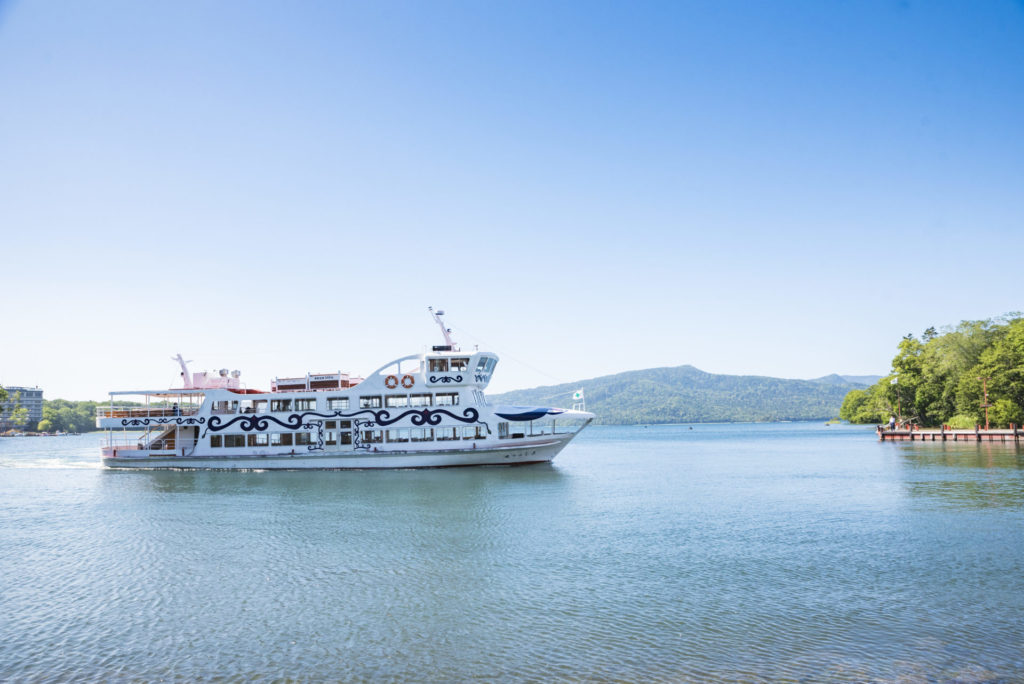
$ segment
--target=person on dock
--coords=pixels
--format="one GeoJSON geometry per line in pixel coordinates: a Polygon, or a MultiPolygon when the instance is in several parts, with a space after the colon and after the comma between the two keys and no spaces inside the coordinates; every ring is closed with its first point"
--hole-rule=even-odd
{"type": "Polygon", "coordinates": [[[896,427],[896,417],[891,415],[889,421],[889,430],[891,431],[895,431],[896,427]]]}

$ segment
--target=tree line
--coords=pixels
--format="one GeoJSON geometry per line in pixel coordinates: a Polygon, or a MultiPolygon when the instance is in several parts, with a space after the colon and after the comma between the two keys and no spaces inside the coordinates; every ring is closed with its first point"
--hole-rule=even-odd
{"type": "Polygon", "coordinates": [[[919,338],[909,333],[900,341],[889,374],[867,389],[849,391],[843,402],[839,417],[854,423],[885,423],[893,416],[923,427],[946,425],[957,428],[968,428],[985,424],[986,391],[990,427],[1005,427],[1024,424],[1024,319],[1020,313],[1011,313],[995,319],[966,321],[940,332],[930,326],[919,338]]]}
{"type": "Polygon", "coordinates": [[[42,418],[38,423],[28,424],[28,410],[20,405],[20,392],[10,393],[0,386],[0,405],[10,401],[10,405],[3,408],[0,417],[18,430],[46,432],[68,432],[79,433],[97,430],[96,423],[96,409],[100,402],[90,401],[72,401],[61,399],[43,401],[42,418]]]}
{"type": "Polygon", "coordinates": [[[100,402],[92,401],[72,401],[61,399],[45,400],[42,411],[42,419],[38,424],[37,429],[41,432],[66,432],[79,433],[97,430],[96,423],[96,410],[100,402]]]}

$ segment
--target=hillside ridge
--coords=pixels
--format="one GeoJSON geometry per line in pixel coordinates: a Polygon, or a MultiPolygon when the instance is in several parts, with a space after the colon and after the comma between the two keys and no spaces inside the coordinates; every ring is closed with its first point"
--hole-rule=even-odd
{"type": "Polygon", "coordinates": [[[768,376],[714,374],[686,365],[633,370],[579,381],[512,391],[490,396],[489,401],[494,404],[572,406],[572,392],[583,388],[588,410],[598,415],[596,422],[610,424],[732,422],[758,422],[829,419],[837,416],[844,397],[851,389],[863,389],[867,384],[849,381],[841,375],[834,374],[811,380],[777,378],[768,376]]]}

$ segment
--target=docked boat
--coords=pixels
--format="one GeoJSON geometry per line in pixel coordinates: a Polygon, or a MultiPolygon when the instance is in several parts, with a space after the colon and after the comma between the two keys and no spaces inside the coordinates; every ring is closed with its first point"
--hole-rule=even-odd
{"type": "Polygon", "coordinates": [[[180,353],[176,358],[182,369],[183,387],[177,389],[112,391],[109,405],[98,408],[97,426],[107,431],[102,463],[109,468],[176,469],[369,469],[525,464],[550,461],[595,417],[579,402],[570,409],[552,407],[492,406],[484,393],[499,360],[496,354],[483,351],[464,352],[455,344],[438,311],[430,310],[446,342],[421,353],[396,359],[363,378],[339,372],[273,379],[269,391],[244,388],[238,371],[190,373],[180,353]]]}

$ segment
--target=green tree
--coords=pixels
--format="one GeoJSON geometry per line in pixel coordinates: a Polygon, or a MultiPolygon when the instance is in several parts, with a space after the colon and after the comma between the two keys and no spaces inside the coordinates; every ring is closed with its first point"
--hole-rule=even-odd
{"type": "Polygon", "coordinates": [[[97,402],[89,401],[76,402],[60,399],[44,401],[42,422],[48,422],[49,428],[45,431],[84,432],[96,430],[95,417],[97,402]]]}
{"type": "Polygon", "coordinates": [[[864,390],[852,390],[845,396],[839,415],[840,419],[848,421],[855,424],[884,423],[890,414],[884,396],[881,396],[875,386],[864,390]]]}
{"type": "Polygon", "coordinates": [[[22,428],[27,420],[28,416],[28,409],[20,405],[22,397],[20,391],[16,391],[10,398],[10,404],[3,413],[6,414],[1,416],[6,422],[16,428],[22,428]]]}
{"type": "MultiPolygon", "coordinates": [[[[1012,423],[1019,425],[1024,422],[1024,318],[1019,318],[1008,323],[992,345],[985,349],[980,355],[978,364],[971,370],[975,381],[975,401],[982,397],[979,378],[988,378],[987,384],[990,403],[994,404],[990,414],[990,423],[994,423],[1000,427],[1005,427],[1012,423]]],[[[966,386],[963,398],[965,404],[970,401],[966,386]]],[[[984,414],[979,407],[979,413],[984,414]]]]}
{"type": "Polygon", "coordinates": [[[946,330],[943,335],[934,337],[928,342],[922,356],[922,378],[915,394],[915,406],[918,410],[920,423],[927,425],[939,425],[959,411],[965,410],[963,398],[974,390],[963,383],[979,360],[983,351],[1000,335],[1002,329],[997,321],[964,321],[954,328],[946,330]]]}
{"type": "Polygon", "coordinates": [[[869,405],[865,395],[848,395],[849,405],[844,401],[845,414],[851,422],[875,422],[878,410],[900,410],[903,416],[923,425],[936,426],[943,423],[972,424],[984,423],[983,396],[983,378],[987,378],[990,404],[990,425],[1002,427],[1010,423],[1024,422],[1024,318],[1019,314],[1009,314],[997,319],[964,322],[939,334],[932,328],[927,329],[919,341],[909,334],[900,341],[897,355],[893,358],[891,374],[872,387],[869,392],[879,399],[868,411],[862,409],[869,405]]]}
{"type": "Polygon", "coordinates": [[[989,413],[990,426],[1006,428],[1011,424],[1019,426],[1024,423],[1024,408],[1009,399],[1003,398],[995,401],[989,413]]]}
{"type": "Polygon", "coordinates": [[[925,345],[909,333],[899,342],[898,353],[892,363],[892,372],[889,378],[883,380],[884,396],[888,406],[893,413],[899,413],[902,418],[909,418],[921,423],[921,410],[917,405],[916,396],[923,383],[923,368],[922,357],[925,345]]]}

